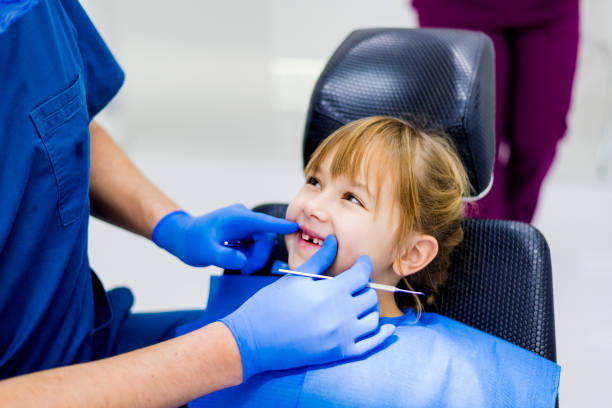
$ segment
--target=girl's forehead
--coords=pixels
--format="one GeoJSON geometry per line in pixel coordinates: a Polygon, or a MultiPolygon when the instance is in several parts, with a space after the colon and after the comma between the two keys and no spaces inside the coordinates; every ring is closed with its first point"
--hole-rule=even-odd
{"type": "Polygon", "coordinates": [[[370,195],[376,199],[377,207],[382,198],[381,195],[390,196],[384,198],[394,201],[398,193],[397,184],[399,169],[390,158],[378,149],[374,148],[369,149],[356,157],[350,157],[351,160],[346,160],[347,156],[339,154],[337,148],[328,153],[320,162],[319,168],[312,170],[317,171],[322,171],[328,174],[333,178],[344,178],[356,184],[360,184],[366,187],[370,195]]]}

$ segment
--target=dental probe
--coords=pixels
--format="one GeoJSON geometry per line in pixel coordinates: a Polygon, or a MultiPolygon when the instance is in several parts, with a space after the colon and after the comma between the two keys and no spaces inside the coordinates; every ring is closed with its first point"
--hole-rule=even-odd
{"type": "MultiPolygon", "coordinates": [[[[421,295],[425,295],[424,293],[420,292],[406,290],[397,288],[393,286],[378,283],[368,282],[367,286],[376,290],[379,290],[391,292],[398,292],[410,294],[421,295]]],[[[278,272],[288,274],[307,277],[319,279],[330,279],[333,277],[329,276],[315,274],[278,268],[274,273],[278,272]]]]}

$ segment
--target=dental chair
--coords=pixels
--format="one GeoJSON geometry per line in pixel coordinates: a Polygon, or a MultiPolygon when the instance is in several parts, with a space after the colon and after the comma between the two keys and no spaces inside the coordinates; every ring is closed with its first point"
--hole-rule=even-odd
{"type": "MultiPolygon", "coordinates": [[[[385,115],[403,118],[425,129],[442,129],[453,139],[468,174],[473,190],[471,200],[483,196],[490,189],[495,151],[494,140],[494,57],[491,40],[481,33],[442,29],[366,29],[356,31],[349,35],[332,56],[316,84],[307,117],[303,142],[304,166],[320,142],[336,129],[349,122],[365,116],[385,115]]],[[[519,222],[476,219],[466,219],[464,223],[464,241],[453,253],[449,280],[438,294],[434,311],[506,340],[556,362],[555,333],[550,252],[545,239],[533,226],[519,222]]],[[[268,265],[255,274],[268,275],[274,260],[287,261],[287,252],[283,240],[280,236],[268,265]]],[[[274,203],[258,206],[254,210],[283,218],[288,204],[274,203]]]]}

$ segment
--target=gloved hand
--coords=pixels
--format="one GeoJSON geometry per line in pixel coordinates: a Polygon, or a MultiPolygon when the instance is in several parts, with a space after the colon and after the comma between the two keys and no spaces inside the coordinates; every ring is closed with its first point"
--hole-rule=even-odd
{"type": "MultiPolygon", "coordinates": [[[[390,324],[381,326],[379,331],[378,299],[374,290],[366,287],[372,271],[372,265],[368,256],[361,256],[351,269],[331,279],[314,280],[307,278],[287,275],[259,291],[234,312],[221,320],[233,333],[240,351],[243,368],[243,382],[261,371],[286,369],[308,365],[325,363],[361,355],[380,345],[396,328],[390,324]]],[[[334,236],[328,236],[319,250],[297,270],[305,272],[320,274],[330,267],[336,255],[337,242],[334,236]]]]}
{"type": "Polygon", "coordinates": [[[276,234],[288,234],[297,231],[297,224],[289,221],[268,215],[251,211],[241,204],[235,204],[199,217],[193,217],[183,211],[172,212],[161,219],[153,230],[152,240],[158,245],[176,256],[184,262],[192,266],[203,266],[214,265],[228,269],[242,269],[243,273],[251,273],[261,268],[266,264],[275,242],[276,234]],[[254,240],[253,244],[244,251],[224,245],[224,243],[240,240],[245,241],[254,240]]]}

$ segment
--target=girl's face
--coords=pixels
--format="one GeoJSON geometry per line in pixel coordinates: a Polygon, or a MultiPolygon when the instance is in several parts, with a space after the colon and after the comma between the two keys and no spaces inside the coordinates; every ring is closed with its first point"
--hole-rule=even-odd
{"type": "Polygon", "coordinates": [[[391,178],[387,176],[381,188],[377,204],[375,194],[376,190],[375,177],[366,178],[366,173],[363,168],[359,177],[355,181],[343,176],[333,178],[330,173],[331,155],[329,154],[315,174],[308,175],[305,184],[288,206],[286,219],[295,222],[300,226],[298,231],[285,237],[289,258],[289,267],[295,269],[307,260],[318,250],[326,236],[332,234],[338,239],[338,251],[333,265],[325,274],[333,276],[343,272],[354,264],[360,255],[369,255],[373,264],[372,281],[395,285],[399,277],[392,270],[393,260],[394,239],[399,223],[399,211],[392,201],[391,178]]]}

